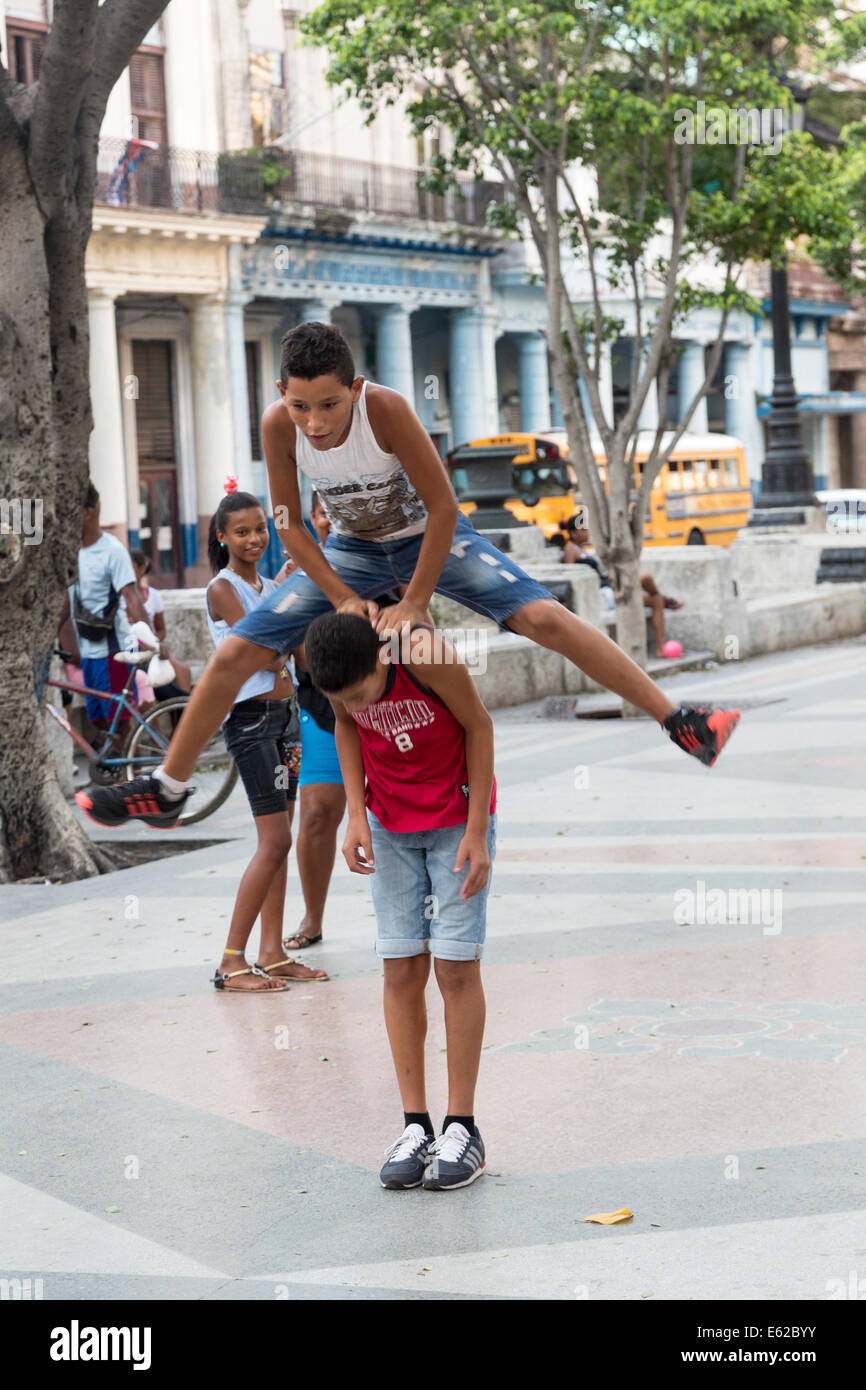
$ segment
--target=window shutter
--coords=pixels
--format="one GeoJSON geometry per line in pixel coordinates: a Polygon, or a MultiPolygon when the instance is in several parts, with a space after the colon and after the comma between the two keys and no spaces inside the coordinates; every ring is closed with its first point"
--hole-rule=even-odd
{"type": "Polygon", "coordinates": [[[140,340],[133,343],[133,372],[137,379],[136,418],[136,430],[139,464],[141,468],[175,465],[174,422],[173,418],[171,345],[170,341],[148,341],[140,340]]]}
{"type": "Polygon", "coordinates": [[[129,66],[132,115],[137,118],[139,138],[152,140],[164,148],[167,142],[167,127],[163,54],[137,53],[131,58],[129,66]]]}
{"type": "Polygon", "coordinates": [[[260,434],[259,389],[259,354],[258,345],[252,342],[246,342],[245,350],[251,458],[259,461],[262,457],[262,450],[260,434]]]}

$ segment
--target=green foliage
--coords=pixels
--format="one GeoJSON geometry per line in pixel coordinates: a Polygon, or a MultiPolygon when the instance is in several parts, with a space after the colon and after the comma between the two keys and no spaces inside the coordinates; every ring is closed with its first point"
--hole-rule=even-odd
{"type": "MultiPolygon", "coordinates": [[[[758,312],[758,302],[737,285],[747,261],[779,263],[794,241],[844,285],[865,285],[858,256],[866,209],[866,110],[850,99],[844,110],[855,117],[842,147],[825,147],[770,112],[793,113],[792,87],[816,87],[825,114],[833,81],[824,54],[838,64],[866,51],[866,15],[849,16],[840,24],[833,0],[495,0],[325,0],[300,26],[310,42],[328,48],[330,81],[354,94],[371,120],[381,105],[402,102],[415,133],[445,129],[449,141],[426,177],[439,193],[460,176],[498,171],[510,200],[489,212],[490,223],[517,232],[529,230],[544,260],[548,223],[557,225],[556,246],[570,246],[576,268],[598,276],[582,295],[599,307],[608,294],[630,294],[662,344],[661,374],[674,358],[673,331],[695,309],[758,312]]],[[[594,342],[596,314],[579,312],[559,360],[574,377],[573,353],[594,342]]],[[[603,320],[602,339],[617,331],[610,319],[603,320]]]]}

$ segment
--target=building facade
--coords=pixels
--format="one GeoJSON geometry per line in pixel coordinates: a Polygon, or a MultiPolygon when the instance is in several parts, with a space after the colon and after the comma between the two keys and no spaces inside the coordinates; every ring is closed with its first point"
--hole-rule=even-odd
{"type": "MultiPolygon", "coordinates": [[[[549,428],[552,406],[546,346],[538,331],[546,318],[542,292],[514,269],[501,237],[484,229],[487,202],[499,191],[493,184],[467,185],[464,196],[437,197],[417,191],[420,151],[399,111],[384,114],[366,130],[357,105],[337,106],[324,78],[325,55],[299,46],[296,9],[260,0],[172,0],[112,93],[101,134],[93,232],[87,255],[94,424],[90,473],[101,493],[103,524],[151,555],[155,583],[166,588],[202,582],[207,526],[230,476],[266,500],[267,484],[260,435],[260,413],[276,397],[280,336],[301,320],[331,321],[342,329],[354,350],[358,372],[401,391],[412,401],[440,451],[501,427],[549,428]]],[[[15,78],[35,81],[49,16],[44,0],[0,4],[5,29],[0,38],[15,78]]]]}
{"type": "MultiPolygon", "coordinates": [[[[297,22],[307,0],[172,0],[112,93],[101,134],[93,233],[87,254],[94,424],[90,473],[101,493],[103,524],[151,555],[156,584],[175,588],[204,581],[207,525],[230,476],[268,503],[259,418],[276,393],[281,335],[303,319],[334,322],[350,342],[360,374],[404,392],[441,452],[473,438],[514,429],[542,430],[560,422],[543,335],[546,307],[531,249],[485,228],[487,205],[502,193],[496,182],[471,183],[443,198],[418,191],[417,174],[439,145],[418,146],[399,107],[386,109],[367,127],[356,103],[338,101],[324,79],[326,55],[299,42],[297,22]]],[[[803,402],[804,433],[818,482],[858,475],[857,439],[842,421],[863,408],[857,397],[866,369],[841,367],[859,347],[848,334],[833,379],[827,325],[843,323],[846,307],[834,288],[792,285],[795,377],[803,402]]],[[[691,428],[723,430],[742,438],[756,488],[764,452],[762,416],[772,381],[770,319],[738,317],[728,324],[723,364],[691,428]]],[[[50,15],[49,0],[0,0],[0,44],[14,78],[35,81],[50,15]]],[[[695,314],[684,327],[667,402],[648,397],[641,424],[654,425],[660,411],[673,423],[703,377],[706,346],[716,336],[713,315],[695,314]]],[[[615,419],[627,405],[632,346],[626,338],[606,349],[602,387],[615,419]]],[[[605,311],[628,322],[628,309],[612,298],[605,311]]],[[[581,302],[581,279],[573,276],[569,292],[581,302]]],[[[276,543],[266,567],[278,564],[276,543]]]]}

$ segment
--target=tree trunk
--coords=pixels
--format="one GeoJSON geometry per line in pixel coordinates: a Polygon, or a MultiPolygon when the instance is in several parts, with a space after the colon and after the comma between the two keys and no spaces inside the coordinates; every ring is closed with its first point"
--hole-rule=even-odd
{"type": "MultiPolygon", "coordinates": [[[[645,670],[647,659],[646,624],[646,610],[643,603],[638,560],[633,558],[613,567],[610,575],[615,598],[616,642],[636,664],[645,670]]],[[[622,705],[623,717],[636,717],[644,713],[624,699],[622,705]]]]}
{"type": "MultiPolygon", "coordinates": [[[[4,695],[0,732],[0,874],[7,878],[80,878],[112,868],[109,855],[93,845],[62,797],[38,699],[47,656],[54,642],[66,584],[70,583],[80,540],[81,504],[88,473],[89,399],[87,365],[88,340],[83,261],[86,234],[69,237],[70,226],[47,227],[30,177],[22,144],[0,123],[0,240],[4,247],[5,267],[0,282],[0,474],[4,507],[0,525],[0,682],[4,695]]],[[[64,216],[76,218],[73,204],[64,216]]]]}

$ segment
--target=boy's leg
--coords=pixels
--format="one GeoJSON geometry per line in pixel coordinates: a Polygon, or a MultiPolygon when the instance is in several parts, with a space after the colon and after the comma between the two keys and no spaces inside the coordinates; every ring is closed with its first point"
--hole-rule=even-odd
{"type": "Polygon", "coordinates": [[[425,991],[430,971],[430,956],[426,951],[421,954],[399,959],[384,959],[384,1010],[386,1027],[404,1112],[424,1114],[427,1110],[424,1053],[427,1025],[425,991]]]}
{"type": "MultiPolygon", "coordinates": [[[[186,785],[201,753],[231,709],[245,680],[271,662],[277,654],[289,652],[301,644],[307,628],[316,616],[332,609],[329,600],[302,571],[296,571],[256,609],[244,616],[213,655],[172,738],[163,766],[154,773],[113,787],[89,789],[76,795],[76,802],[98,823],[115,827],[130,819],[142,819],[150,825],[170,828],[176,824],[187,796],[186,785]]],[[[359,557],[352,573],[359,573],[364,557],[359,557]]],[[[334,569],[340,569],[339,557],[334,559],[334,569]]]]}
{"type": "Polygon", "coordinates": [[[480,1062],[486,1014],[486,1007],[481,978],[481,962],[448,960],[435,957],[435,975],[444,1003],[447,1046],[448,1098],[447,1115],[452,1116],[473,1116],[475,1090],[480,1062]]]}
{"type": "MultiPolygon", "coordinates": [[[[567,611],[546,589],[485,540],[461,514],[457,524],[454,542],[437,586],[437,591],[550,649],[560,652],[598,683],[606,687],[657,720],[677,745],[712,766],[739,719],[739,711],[677,708],[641,668],[604,633],[567,611]]],[[[418,542],[413,539],[394,558],[399,582],[409,582],[417,558],[418,542]]]]}
{"type": "Polygon", "coordinates": [[[275,659],[277,652],[232,634],[223,641],[211,658],[186,707],[171,741],[163,766],[167,776],[186,783],[191,776],[199,756],[232,708],[239,690],[247,679],[275,659]]]}
{"type": "Polygon", "coordinates": [[[676,710],[676,706],[652,679],[613,641],[603,632],[571,613],[553,598],[533,600],[506,619],[506,624],[511,630],[530,638],[541,646],[560,652],[576,665],[595,682],[617,694],[661,723],[676,710]]]}
{"type": "MultiPolygon", "coordinates": [[[[465,831],[465,825],[428,832],[427,866],[436,914],[431,924],[431,949],[437,981],[444,1000],[449,1092],[448,1110],[442,1134],[431,1146],[422,1184],[426,1190],[445,1190],[467,1186],[483,1174],[486,1164],[484,1144],[474,1118],[475,1091],[481,1055],[486,1009],[479,967],[486,933],[486,907],[491,877],[479,892],[465,901],[459,896],[465,874],[453,873],[458,845],[465,831]]],[[[487,842],[491,871],[495,855],[495,816],[490,819],[487,842]]]]}
{"type": "Polygon", "coordinates": [[[388,832],[372,812],[368,813],[376,871],[369,879],[377,925],[377,953],[384,963],[384,997],[385,1019],[404,1109],[410,1112],[426,1111],[423,1052],[426,1027],[424,992],[429,975],[429,922],[424,916],[430,893],[422,834],[388,832]]]}
{"type": "MultiPolygon", "coordinates": [[[[485,1019],[485,1004],[480,971],[480,965],[486,933],[486,909],[491,877],[478,893],[464,901],[460,895],[464,874],[453,873],[457,850],[466,828],[465,824],[427,832],[426,864],[431,886],[433,909],[430,946],[435,959],[435,974],[445,1005],[449,1090],[448,1115],[472,1116],[485,1019]]],[[[496,816],[491,816],[486,844],[492,870],[495,854],[496,816]]]]}
{"type": "Polygon", "coordinates": [[[387,832],[372,812],[368,812],[376,869],[370,880],[377,925],[377,952],[384,963],[384,1007],[386,1026],[404,1112],[404,1131],[386,1152],[387,1161],[379,1173],[381,1186],[394,1190],[421,1186],[432,1136],[426,1101],[424,1055],[427,1022],[425,989],[429,974],[429,923],[423,915],[430,891],[421,834],[387,832]]]}

